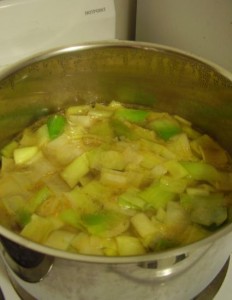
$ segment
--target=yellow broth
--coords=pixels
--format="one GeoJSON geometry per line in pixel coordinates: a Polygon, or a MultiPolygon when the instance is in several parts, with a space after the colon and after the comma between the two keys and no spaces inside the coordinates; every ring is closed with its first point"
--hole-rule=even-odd
{"type": "Polygon", "coordinates": [[[113,102],[108,105],[98,104],[94,106],[86,105],[68,107],[64,112],[50,116],[31,127],[25,129],[19,138],[12,141],[1,150],[2,164],[0,179],[0,216],[1,224],[26,238],[53,248],[90,255],[125,256],[156,252],[192,243],[206,237],[231,220],[231,197],[232,183],[231,160],[227,152],[211,137],[194,129],[191,123],[181,117],[142,108],[126,107],[117,102],[113,102]]]}

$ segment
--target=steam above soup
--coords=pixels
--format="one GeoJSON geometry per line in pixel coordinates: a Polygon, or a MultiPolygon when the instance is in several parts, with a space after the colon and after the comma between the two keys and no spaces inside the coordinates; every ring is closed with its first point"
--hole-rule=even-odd
{"type": "Polygon", "coordinates": [[[53,115],[25,129],[21,136],[11,142],[2,149],[2,165],[0,179],[0,219],[2,225],[31,240],[53,248],[91,255],[124,256],[145,254],[192,243],[206,237],[223,225],[231,221],[232,185],[231,159],[225,150],[209,136],[193,129],[190,122],[180,117],[141,108],[126,107],[117,102],[113,102],[108,105],[99,104],[74,106],[67,108],[64,112],[53,115]]]}

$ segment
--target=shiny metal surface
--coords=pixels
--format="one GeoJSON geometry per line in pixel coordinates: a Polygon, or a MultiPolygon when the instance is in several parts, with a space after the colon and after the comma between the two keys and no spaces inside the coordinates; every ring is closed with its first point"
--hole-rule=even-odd
{"type": "MultiPolygon", "coordinates": [[[[42,115],[61,109],[69,104],[78,103],[108,102],[112,100],[148,106],[155,109],[177,114],[192,121],[195,125],[212,135],[232,154],[232,75],[219,67],[198,58],[177,50],[157,45],[128,42],[114,42],[77,46],[51,51],[18,64],[0,74],[0,140],[1,146],[19,131],[42,115]]],[[[78,290],[81,299],[133,299],[136,292],[136,298],[145,297],[149,299],[166,299],[172,295],[172,299],[185,300],[198,294],[214,278],[228,258],[232,250],[230,240],[232,225],[228,225],[208,238],[188,246],[170,250],[165,252],[134,257],[94,257],[62,252],[28,241],[0,226],[0,234],[21,245],[55,258],[52,270],[41,282],[32,286],[21,278],[8,266],[12,277],[36,298],[38,292],[44,295],[39,299],[46,299],[55,289],[59,295],[55,299],[75,299],[78,290]],[[101,294],[111,285],[110,294],[101,294]],[[191,285],[191,277],[195,284],[191,285]],[[182,289],[177,288],[181,285],[182,289]]]]}
{"type": "Polygon", "coordinates": [[[0,300],[5,300],[5,297],[0,287],[0,300]]]}
{"type": "Polygon", "coordinates": [[[220,271],[213,280],[200,294],[196,296],[193,300],[211,300],[215,297],[222,285],[225,278],[226,277],[229,265],[229,260],[230,260],[229,258],[220,271]]]}
{"type": "Polygon", "coordinates": [[[42,254],[22,246],[7,239],[2,237],[0,246],[1,252],[1,256],[5,264],[10,267],[13,272],[20,278],[26,282],[35,283],[39,282],[44,279],[52,269],[54,260],[52,256],[42,254]]]}

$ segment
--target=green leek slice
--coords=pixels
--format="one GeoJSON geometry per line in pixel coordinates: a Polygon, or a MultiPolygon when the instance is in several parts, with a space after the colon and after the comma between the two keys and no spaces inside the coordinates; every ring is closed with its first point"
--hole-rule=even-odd
{"type": "Polygon", "coordinates": [[[163,208],[165,208],[168,202],[175,199],[177,194],[167,189],[164,184],[162,184],[158,182],[158,183],[153,184],[148,187],[139,193],[137,194],[145,201],[146,201],[149,206],[156,209],[163,208]]]}
{"type": "Polygon", "coordinates": [[[149,114],[149,111],[139,109],[123,108],[118,108],[114,114],[114,117],[120,120],[127,121],[133,123],[139,124],[144,123],[146,119],[149,114]]]}
{"type": "Polygon", "coordinates": [[[159,137],[166,141],[170,139],[172,137],[182,132],[180,125],[174,120],[166,118],[159,118],[161,119],[157,119],[149,123],[149,128],[153,129],[157,134],[159,137]]]}
{"type": "Polygon", "coordinates": [[[213,166],[212,165],[199,161],[201,162],[182,161],[184,162],[180,162],[180,163],[188,172],[191,177],[195,180],[201,180],[210,182],[212,181],[216,181],[220,180],[221,176],[219,171],[213,166]]]}
{"type": "Polygon", "coordinates": [[[56,138],[63,133],[65,126],[66,122],[66,118],[64,116],[56,114],[48,118],[47,123],[48,132],[51,139],[55,139],[56,138]]]}

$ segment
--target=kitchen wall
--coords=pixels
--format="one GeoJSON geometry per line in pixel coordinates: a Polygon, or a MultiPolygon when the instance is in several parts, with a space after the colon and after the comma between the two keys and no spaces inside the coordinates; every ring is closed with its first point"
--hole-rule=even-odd
{"type": "Polygon", "coordinates": [[[231,71],[232,71],[232,0],[144,0],[137,0],[136,40],[158,43],[176,47],[201,56],[214,62],[231,71]]]}

